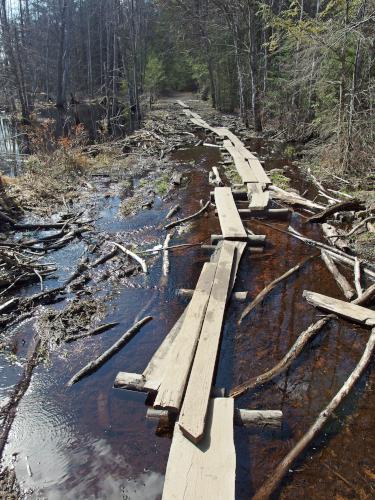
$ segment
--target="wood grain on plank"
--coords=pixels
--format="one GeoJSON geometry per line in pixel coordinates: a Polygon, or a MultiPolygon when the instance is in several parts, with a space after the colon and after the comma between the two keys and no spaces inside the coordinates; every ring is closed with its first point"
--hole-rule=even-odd
{"type": "Polygon", "coordinates": [[[330,297],[317,293],[304,290],[303,295],[310,304],[314,306],[341,316],[369,326],[375,326],[375,311],[364,307],[330,297]]]}
{"type": "Polygon", "coordinates": [[[247,238],[247,234],[238,211],[230,187],[217,187],[214,192],[215,194],[215,202],[217,209],[221,228],[224,238],[236,238],[241,239],[247,238]]]}
{"type": "Polygon", "coordinates": [[[168,357],[168,363],[165,368],[165,373],[159,388],[157,396],[155,400],[154,407],[160,409],[168,409],[174,411],[178,411],[181,405],[199,337],[201,330],[214,280],[217,267],[216,263],[206,263],[203,268],[191,301],[188,306],[186,316],[182,325],[180,333],[173,343],[170,355],[168,357]]]}
{"type": "Polygon", "coordinates": [[[216,398],[210,400],[207,422],[207,431],[203,440],[197,446],[189,441],[182,433],[177,422],[176,423],[170,452],[167,467],[162,500],[233,500],[235,496],[235,479],[236,459],[233,434],[233,424],[234,404],[232,398],[216,398]]]}
{"type": "Polygon", "coordinates": [[[208,404],[216,362],[229,286],[231,280],[232,270],[236,249],[235,243],[228,241],[224,241],[221,250],[214,282],[200,336],[180,415],[179,425],[183,433],[196,443],[203,438],[208,404]]]}

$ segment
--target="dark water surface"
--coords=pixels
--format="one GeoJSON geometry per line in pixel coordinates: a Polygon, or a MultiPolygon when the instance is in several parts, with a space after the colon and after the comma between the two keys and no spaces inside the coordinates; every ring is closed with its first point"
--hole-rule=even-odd
{"type": "MultiPolygon", "coordinates": [[[[155,436],[155,422],[146,421],[145,395],[112,389],[118,370],[140,373],[187,303],[175,296],[176,287],[193,288],[209,252],[195,247],[171,253],[169,279],[162,278],[161,257],[155,258],[149,274],[123,280],[121,285],[96,284],[106,310],[103,321],[119,321],[120,325],[104,334],[65,345],[53,351],[48,362],[35,370],[31,385],[19,407],[6,450],[6,463],[11,463],[16,453],[15,468],[22,486],[30,489],[29,498],[68,499],[111,499],[151,500],[160,498],[171,438],[155,436]],[[68,389],[64,385],[77,370],[112,344],[134,321],[138,314],[154,317],[131,342],[95,373],[68,389]],[[28,475],[27,460],[33,474],[28,475]]],[[[265,386],[238,399],[237,406],[252,409],[282,409],[285,423],[282,431],[251,432],[236,427],[235,438],[237,457],[237,499],[247,499],[276,466],[341,386],[361,355],[370,332],[341,320],[325,328],[286,373],[265,386]]],[[[237,327],[237,321],[244,305],[231,302],[227,311],[215,386],[229,388],[272,367],[286,353],[301,331],[321,315],[304,301],[301,293],[306,289],[342,298],[340,291],[320,260],[315,259],[298,274],[285,281],[237,327]]],[[[369,370],[326,429],[322,440],[314,443],[286,483],[281,498],[373,498],[370,474],[374,473],[375,437],[373,430],[375,419],[374,375],[369,370]]],[[[316,251],[300,242],[251,220],[245,224],[258,234],[267,234],[267,246],[263,255],[245,253],[241,265],[235,290],[249,290],[252,298],[269,282],[316,251]]],[[[96,223],[98,229],[120,237],[124,244],[141,242],[147,248],[163,242],[166,233],[161,228],[165,215],[176,200],[157,203],[153,209],[127,219],[118,217],[119,198],[103,198],[99,191],[93,209],[102,217],[96,223]]],[[[177,196],[183,216],[197,211],[200,199],[205,201],[209,198],[208,169],[220,160],[218,149],[198,147],[175,153],[173,159],[179,161],[188,181],[177,196]]],[[[193,221],[187,230],[172,237],[171,244],[207,242],[211,233],[219,233],[219,224],[213,213],[193,221]]],[[[63,268],[56,279],[46,283],[51,287],[72,272],[84,250],[84,243],[79,243],[52,254],[63,268]]],[[[19,366],[11,366],[3,356],[0,360],[0,397],[5,397],[21,370],[19,366]]],[[[18,327],[15,350],[25,357],[34,330],[32,320],[18,327]]],[[[296,229],[313,238],[320,238],[318,227],[305,225],[302,217],[294,213],[290,222],[296,229]]],[[[279,228],[287,228],[288,222],[270,222],[279,228]]],[[[30,293],[37,288],[29,287],[21,293],[30,293]]],[[[270,159],[265,166],[272,169],[274,165],[270,159]]]]}

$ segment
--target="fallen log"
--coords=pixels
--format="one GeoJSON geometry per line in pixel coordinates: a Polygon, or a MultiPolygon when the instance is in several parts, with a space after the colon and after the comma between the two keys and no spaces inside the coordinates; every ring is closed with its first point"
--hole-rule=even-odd
{"type": "Polygon", "coordinates": [[[326,266],[330,272],[347,299],[352,300],[355,295],[355,291],[347,280],[344,275],[342,275],[329,254],[322,249],[321,254],[322,259],[326,265],[326,266]]]}
{"type": "Polygon", "coordinates": [[[142,268],[143,272],[148,273],[148,269],[146,263],[143,259],[133,252],[129,250],[122,245],[119,244],[115,242],[110,242],[114,245],[127,255],[132,258],[140,264],[142,268]]]}
{"type": "Polygon", "coordinates": [[[371,220],[375,220],[375,216],[373,215],[366,218],[359,223],[355,226],[347,233],[344,235],[343,236],[343,237],[348,238],[354,234],[357,230],[364,226],[366,226],[367,223],[373,221],[371,220]]]}
{"type": "Polygon", "coordinates": [[[335,318],[335,315],[329,315],[312,324],[304,331],[300,334],[296,341],[286,355],[271,369],[237,386],[230,391],[229,396],[236,398],[253,389],[265,384],[286,371],[300,354],[313,337],[315,337],[328,322],[335,318]]]}
{"type": "Polygon", "coordinates": [[[164,225],[164,229],[169,229],[176,226],[188,221],[189,221],[197,217],[207,210],[210,205],[211,202],[209,200],[199,211],[189,216],[182,219],[180,219],[169,224],[165,226],[164,225]]]}
{"type": "Polygon", "coordinates": [[[166,238],[163,245],[163,261],[162,270],[163,276],[167,276],[167,275],[169,271],[169,257],[168,248],[171,237],[171,236],[170,232],[166,237],[166,238]]]}
{"type": "Polygon", "coordinates": [[[354,211],[365,210],[365,205],[360,200],[356,199],[349,199],[351,200],[346,200],[336,204],[328,207],[324,210],[319,213],[308,218],[306,222],[314,223],[321,222],[325,222],[329,217],[335,213],[342,211],[347,211],[351,210],[354,211]]]}
{"type": "Polygon", "coordinates": [[[365,370],[373,355],[375,348],[375,328],[373,328],[364,352],[359,362],[340,390],[319,415],[316,420],[303,437],[299,440],[295,446],[285,457],[253,497],[253,500],[264,500],[269,498],[279,485],[281,481],[288,472],[295,461],[305,449],[321,431],[331,416],[336,410],[344,399],[350,392],[365,370]]]}
{"type": "Polygon", "coordinates": [[[361,265],[360,261],[356,256],[354,263],[354,282],[356,290],[358,297],[362,297],[363,292],[361,284],[361,265]]]}
{"type": "Polygon", "coordinates": [[[109,323],[101,325],[94,329],[88,332],[82,334],[72,335],[65,338],[64,341],[68,343],[81,339],[86,337],[93,336],[100,334],[118,325],[120,323],[118,322],[111,322],[113,323],[109,323]]]}
{"type": "Polygon", "coordinates": [[[101,355],[97,358],[86,365],[79,371],[68,381],[67,386],[71,386],[100,367],[118,351],[122,347],[137,333],[142,326],[151,320],[152,320],[152,316],[147,316],[136,323],[126,332],[107,350],[101,355]]]}
{"type": "Polygon", "coordinates": [[[276,199],[284,202],[293,206],[297,206],[304,207],[311,209],[319,210],[324,209],[324,205],[319,204],[309,200],[296,193],[286,191],[276,186],[272,185],[268,187],[272,194],[272,199],[276,199]]]}
{"type": "Polygon", "coordinates": [[[343,251],[346,251],[350,249],[349,245],[342,239],[342,235],[340,235],[337,231],[335,227],[327,223],[323,223],[322,225],[322,229],[324,234],[330,243],[338,248],[343,251]]]}
{"type": "Polygon", "coordinates": [[[266,297],[279,283],[293,274],[302,268],[306,264],[317,256],[316,255],[310,256],[283,274],[266,286],[244,310],[241,315],[238,321],[239,325],[247,315],[259,304],[263,302],[266,297]]]}

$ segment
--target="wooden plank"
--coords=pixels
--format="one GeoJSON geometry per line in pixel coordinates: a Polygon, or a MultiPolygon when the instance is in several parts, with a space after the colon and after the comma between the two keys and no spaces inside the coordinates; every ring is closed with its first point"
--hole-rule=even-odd
{"type": "Polygon", "coordinates": [[[257,183],[259,182],[255,172],[251,169],[249,164],[232,144],[229,140],[224,140],[224,146],[225,148],[233,158],[237,171],[243,182],[244,183],[257,183]]]}
{"type": "Polygon", "coordinates": [[[235,496],[235,479],[236,459],[233,432],[233,425],[234,403],[232,398],[216,398],[210,400],[207,424],[207,432],[201,443],[195,445],[185,438],[176,422],[167,467],[162,500],[233,500],[235,496]]]}
{"type": "Polygon", "coordinates": [[[216,208],[217,206],[218,215],[222,232],[224,238],[230,238],[247,239],[247,234],[238,211],[230,188],[228,187],[217,187],[214,191],[216,208]]]}
{"type": "Polygon", "coordinates": [[[186,317],[181,328],[181,331],[173,344],[171,353],[168,357],[168,363],[153,406],[158,409],[168,409],[174,411],[178,411],[181,406],[183,396],[188,379],[196,348],[204,319],[208,302],[213,284],[217,267],[216,263],[206,263],[203,268],[195,290],[187,311],[186,317]]]}
{"type": "Polygon", "coordinates": [[[187,109],[191,108],[185,103],[181,100],[176,100],[176,103],[180,105],[182,107],[186,109],[187,109]]]}
{"type": "Polygon", "coordinates": [[[330,297],[317,293],[305,290],[303,293],[304,298],[313,306],[339,315],[345,318],[370,326],[375,326],[375,311],[364,307],[330,297]]]}
{"type": "Polygon", "coordinates": [[[249,204],[249,208],[255,210],[262,210],[266,209],[269,203],[270,199],[270,192],[267,190],[263,190],[261,184],[247,184],[247,187],[249,195],[250,202],[249,204]]]}
{"type": "Polygon", "coordinates": [[[256,158],[253,159],[247,158],[247,160],[251,168],[255,173],[260,183],[262,183],[268,186],[272,184],[272,182],[266,173],[262,165],[258,159],[256,158]]]}
{"type": "Polygon", "coordinates": [[[187,308],[186,308],[171,330],[166,336],[161,344],[154,354],[143,372],[144,380],[145,378],[144,389],[156,392],[159,387],[167,367],[169,363],[168,359],[171,351],[171,348],[175,340],[180,333],[182,325],[185,319],[187,312],[187,308]]]}
{"type": "Polygon", "coordinates": [[[212,289],[195,356],[179,420],[179,425],[183,433],[194,442],[201,440],[204,432],[207,410],[216,361],[228,292],[236,249],[235,244],[224,240],[221,250],[214,282],[212,289]]]}

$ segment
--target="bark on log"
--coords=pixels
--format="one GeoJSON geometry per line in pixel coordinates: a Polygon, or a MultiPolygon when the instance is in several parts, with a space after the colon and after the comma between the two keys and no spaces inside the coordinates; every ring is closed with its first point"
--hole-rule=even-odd
{"type": "Polygon", "coordinates": [[[118,325],[120,323],[118,322],[111,322],[113,323],[109,323],[101,325],[94,329],[88,332],[81,334],[73,335],[69,336],[64,339],[67,343],[87,337],[92,336],[94,336],[104,332],[118,325]]]}
{"type": "Polygon", "coordinates": [[[71,378],[67,384],[67,386],[71,386],[100,367],[118,351],[122,347],[137,333],[142,326],[151,320],[152,320],[152,316],[147,316],[133,325],[130,329],[126,332],[107,350],[100,356],[86,365],[71,378]]]}
{"type": "Polygon", "coordinates": [[[295,446],[280,463],[269,478],[253,496],[253,500],[262,500],[270,498],[271,494],[274,492],[297,458],[322,430],[326,423],[352,389],[365,370],[373,355],[375,348],[375,328],[373,328],[364,352],[359,362],[340,390],[319,415],[314,423],[303,437],[299,440],[295,446]]]}
{"type": "Polygon", "coordinates": [[[189,221],[197,217],[208,209],[211,202],[209,200],[199,211],[189,216],[182,219],[180,219],[169,224],[165,226],[164,225],[164,229],[169,229],[176,226],[188,221],[189,221]]]}
{"type": "Polygon", "coordinates": [[[238,324],[241,324],[242,320],[259,304],[264,300],[267,296],[279,283],[293,274],[302,268],[306,264],[311,260],[317,256],[315,254],[314,256],[310,256],[280,276],[265,287],[245,309],[244,309],[238,322],[238,324]]]}
{"type": "Polygon", "coordinates": [[[346,200],[334,205],[328,207],[321,212],[308,218],[306,222],[315,223],[325,221],[333,214],[342,211],[347,211],[351,210],[355,211],[364,210],[365,206],[360,200],[354,199],[346,200]]]}
{"type": "Polygon", "coordinates": [[[324,326],[330,321],[335,318],[335,315],[329,315],[310,325],[305,331],[301,333],[292,347],[279,363],[278,363],[271,369],[258,376],[255,377],[237,386],[230,391],[229,396],[235,398],[240,396],[250,390],[265,384],[286,371],[297,357],[298,357],[307,344],[321,329],[324,326]]]}
{"type": "Polygon", "coordinates": [[[271,192],[272,199],[276,199],[284,202],[291,205],[305,207],[309,209],[313,209],[318,210],[324,209],[324,205],[319,204],[309,200],[296,193],[286,191],[276,186],[272,185],[268,187],[271,192]]]}
{"type": "Polygon", "coordinates": [[[326,266],[330,272],[347,299],[352,300],[355,295],[355,291],[347,280],[344,275],[341,274],[330,255],[322,249],[321,253],[322,259],[326,265],[326,266]]]}

